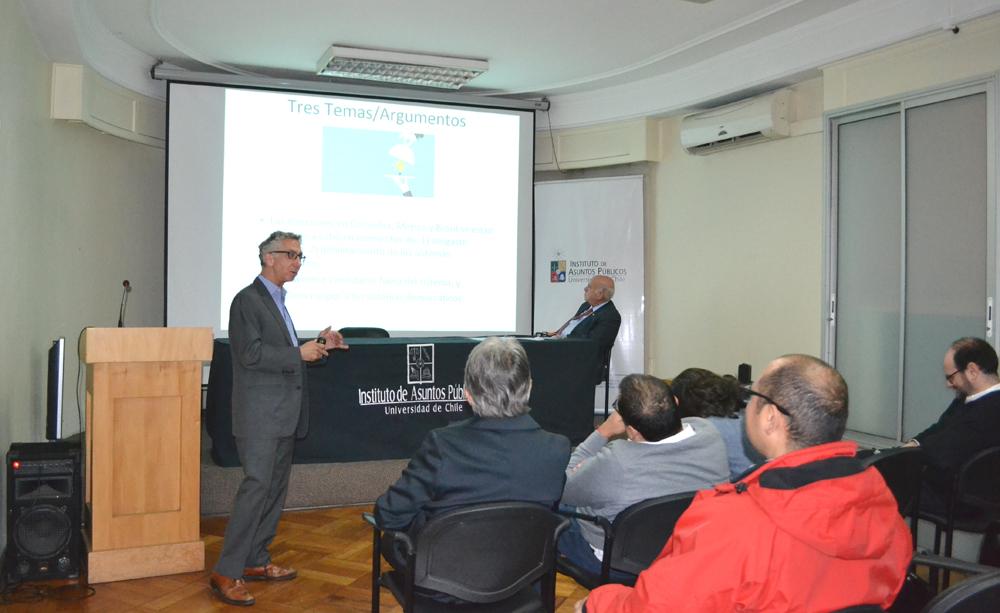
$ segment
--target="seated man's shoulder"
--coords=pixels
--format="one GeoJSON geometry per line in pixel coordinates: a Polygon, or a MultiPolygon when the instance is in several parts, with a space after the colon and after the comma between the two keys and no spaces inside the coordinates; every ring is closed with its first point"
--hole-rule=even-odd
{"type": "Polygon", "coordinates": [[[695,534],[722,534],[738,542],[744,535],[754,539],[764,538],[766,534],[761,531],[768,527],[776,528],[760,504],[749,496],[739,494],[723,485],[701,490],[695,496],[694,500],[682,517],[674,534],[679,534],[685,531],[691,531],[695,534]]]}
{"type": "Polygon", "coordinates": [[[468,444],[467,441],[475,439],[478,435],[475,429],[469,426],[474,419],[461,419],[433,429],[426,434],[423,444],[424,446],[443,447],[451,447],[449,446],[468,444]]]}
{"type": "Polygon", "coordinates": [[[543,437],[553,445],[559,447],[564,447],[568,449],[570,446],[570,441],[565,435],[548,431],[543,429],[539,431],[543,437]]]}
{"type": "Polygon", "coordinates": [[[682,423],[686,425],[690,425],[694,431],[696,435],[706,437],[717,437],[721,438],[718,427],[713,422],[708,419],[703,417],[692,416],[682,418],[682,423]]]}
{"type": "Polygon", "coordinates": [[[460,437],[464,435],[464,432],[468,430],[475,418],[468,418],[450,422],[442,426],[432,429],[428,434],[429,437],[443,438],[454,437],[460,437]]]}
{"type": "Polygon", "coordinates": [[[564,435],[546,431],[533,422],[518,418],[506,418],[494,420],[473,417],[453,422],[445,426],[434,429],[427,435],[434,437],[440,442],[454,442],[474,439],[484,441],[500,441],[521,442],[535,446],[569,450],[570,442],[564,435]]]}
{"type": "Polygon", "coordinates": [[[571,445],[569,440],[565,435],[550,432],[545,430],[539,430],[539,447],[555,457],[565,457],[567,461],[570,453],[571,445]]]}
{"type": "Polygon", "coordinates": [[[710,421],[704,418],[698,417],[683,418],[682,422],[692,428],[693,434],[689,439],[689,446],[700,447],[712,447],[720,449],[725,455],[726,445],[725,439],[719,428],[710,421]]]}

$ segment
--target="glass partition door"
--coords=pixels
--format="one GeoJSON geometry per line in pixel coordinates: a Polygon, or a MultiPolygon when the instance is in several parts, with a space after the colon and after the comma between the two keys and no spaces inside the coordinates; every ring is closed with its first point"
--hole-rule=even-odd
{"type": "Polygon", "coordinates": [[[949,343],[962,336],[982,336],[994,343],[988,315],[995,284],[993,190],[989,174],[992,157],[992,124],[989,120],[990,89],[982,87],[922,97],[838,117],[831,120],[831,171],[829,306],[826,354],[847,379],[852,400],[848,429],[897,440],[908,438],[936,420],[949,401],[950,393],[943,384],[942,357],[949,343]]]}

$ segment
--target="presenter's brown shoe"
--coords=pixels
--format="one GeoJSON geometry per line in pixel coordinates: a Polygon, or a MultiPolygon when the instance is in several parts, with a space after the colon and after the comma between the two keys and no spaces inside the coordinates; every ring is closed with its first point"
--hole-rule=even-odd
{"type": "Polygon", "coordinates": [[[269,562],[266,566],[246,567],[243,572],[243,579],[247,581],[286,581],[291,580],[297,577],[297,570],[279,566],[269,562]]]}
{"type": "Polygon", "coordinates": [[[255,599],[247,589],[242,578],[235,579],[213,572],[210,578],[210,587],[215,596],[225,603],[230,605],[241,606],[250,606],[255,604],[255,599]]]}

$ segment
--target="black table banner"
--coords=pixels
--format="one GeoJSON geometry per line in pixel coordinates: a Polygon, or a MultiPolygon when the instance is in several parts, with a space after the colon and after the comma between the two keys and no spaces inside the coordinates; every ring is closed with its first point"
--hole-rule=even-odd
{"type": "MultiPolygon", "coordinates": [[[[321,363],[309,367],[310,418],[308,435],[296,443],[294,463],[327,463],[410,458],[429,430],[472,415],[463,393],[463,369],[469,353],[481,338],[426,338],[348,339],[351,349],[334,351],[321,363]]],[[[599,362],[597,343],[586,339],[545,339],[519,338],[528,353],[533,381],[530,403],[532,416],[544,429],[566,435],[576,445],[593,431],[594,387],[589,379],[599,362]]],[[[231,424],[232,359],[228,339],[215,340],[207,393],[205,425],[212,442],[211,455],[219,466],[239,466],[231,424]]]]}

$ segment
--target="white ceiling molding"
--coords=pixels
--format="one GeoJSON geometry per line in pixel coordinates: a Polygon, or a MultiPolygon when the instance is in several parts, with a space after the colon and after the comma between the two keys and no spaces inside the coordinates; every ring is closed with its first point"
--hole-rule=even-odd
{"type": "Polygon", "coordinates": [[[88,0],[21,0],[22,7],[45,54],[54,62],[86,64],[107,79],[125,88],[144,95],[161,100],[165,100],[165,84],[151,79],[149,70],[157,60],[127,44],[112,34],[94,13],[88,0]]]}
{"type": "Polygon", "coordinates": [[[1000,0],[861,0],[808,22],[676,71],[630,83],[586,92],[551,96],[549,118],[553,129],[577,127],[651,116],[664,116],[695,108],[709,101],[733,96],[737,93],[779,87],[810,74],[827,64],[945,28],[1000,10],[1000,0]]]}
{"type": "Polygon", "coordinates": [[[263,75],[246,70],[218,61],[214,58],[206,58],[196,49],[186,44],[163,24],[161,8],[162,4],[161,0],[149,0],[149,16],[151,26],[162,39],[181,54],[206,65],[227,73],[250,77],[265,77],[263,75]]]}
{"type": "Polygon", "coordinates": [[[74,17],[77,35],[84,62],[105,78],[125,88],[144,95],[163,100],[166,94],[164,84],[153,81],[149,72],[157,59],[129,45],[110,32],[94,11],[88,0],[74,0],[74,17]]]}
{"type": "MultiPolygon", "coordinates": [[[[1000,0],[859,0],[840,6],[837,0],[828,0],[838,8],[826,13],[823,4],[806,5],[803,0],[778,0],[773,7],[739,21],[751,29],[779,9],[800,7],[818,16],[781,31],[674,70],[668,69],[693,52],[709,48],[738,33],[738,26],[724,27],[698,38],[698,44],[680,44],[645,60],[580,81],[603,79],[616,84],[580,92],[560,94],[557,87],[548,88],[552,104],[550,119],[554,128],[577,127],[675,113],[745,93],[783,86],[797,79],[813,76],[825,65],[1000,10],[1000,0]]],[[[129,45],[99,19],[94,0],[20,0],[46,55],[53,61],[86,64],[107,79],[130,90],[156,99],[165,99],[165,84],[149,77],[155,58],[129,45]]],[[[193,61],[235,74],[252,74],[198,53],[186,43],[183,30],[165,28],[160,14],[170,4],[161,0],[144,0],[150,27],[160,36],[164,49],[170,45],[193,61]]]]}
{"type": "Polygon", "coordinates": [[[555,82],[542,87],[528,90],[499,93],[494,95],[533,94],[539,91],[556,91],[579,86],[585,86],[589,83],[596,83],[617,77],[627,77],[631,73],[645,69],[655,69],[657,64],[663,63],[681,54],[732,34],[781,12],[791,6],[801,3],[804,0],[785,0],[747,17],[728,24],[726,26],[692,39],[638,62],[617,68],[607,72],[589,75],[584,78],[555,82]]]}

